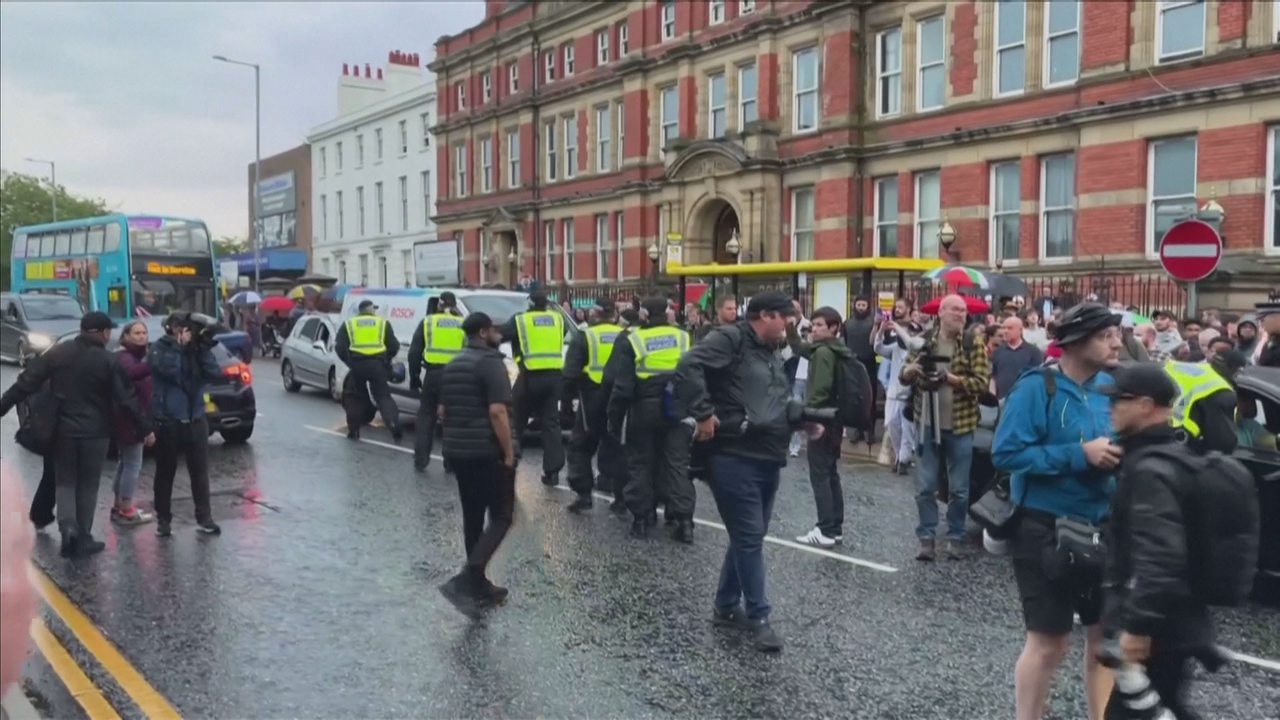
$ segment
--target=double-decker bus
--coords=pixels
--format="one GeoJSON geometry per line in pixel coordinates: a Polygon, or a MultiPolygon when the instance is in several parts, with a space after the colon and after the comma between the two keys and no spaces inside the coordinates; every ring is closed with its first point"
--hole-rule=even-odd
{"type": "Polygon", "coordinates": [[[63,294],[78,298],[85,309],[103,311],[119,322],[138,317],[161,316],[180,309],[218,317],[218,310],[212,242],[206,227],[200,220],[162,216],[113,214],[104,216],[15,228],[13,235],[11,279],[12,291],[63,294]]]}

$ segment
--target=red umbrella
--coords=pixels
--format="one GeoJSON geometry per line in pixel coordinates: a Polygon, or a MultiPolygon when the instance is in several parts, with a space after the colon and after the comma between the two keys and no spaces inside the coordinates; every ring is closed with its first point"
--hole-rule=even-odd
{"type": "MultiPolygon", "coordinates": [[[[966,312],[969,314],[976,314],[988,312],[990,307],[987,303],[979,298],[967,295],[961,295],[965,302],[966,306],[966,312]]],[[[942,297],[937,297],[927,302],[920,308],[920,312],[925,314],[934,315],[938,313],[942,301],[942,297]]]]}
{"type": "Polygon", "coordinates": [[[288,313],[294,308],[295,304],[293,300],[283,296],[270,296],[263,299],[260,304],[260,308],[264,313],[281,312],[288,313]]]}

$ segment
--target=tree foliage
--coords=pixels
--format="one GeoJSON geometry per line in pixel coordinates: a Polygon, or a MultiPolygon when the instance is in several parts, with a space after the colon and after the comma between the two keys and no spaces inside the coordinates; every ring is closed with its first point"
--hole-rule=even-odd
{"type": "Polygon", "coordinates": [[[224,236],[213,241],[215,257],[222,258],[231,255],[246,251],[249,247],[249,243],[247,239],[228,236],[224,236]]]}
{"type": "Polygon", "coordinates": [[[9,289],[12,239],[13,231],[16,227],[53,222],[53,198],[56,191],[57,219],[61,221],[104,215],[110,212],[102,199],[91,199],[69,193],[64,187],[51,188],[43,179],[19,173],[5,173],[0,184],[0,228],[4,234],[0,236],[0,288],[9,289]]]}

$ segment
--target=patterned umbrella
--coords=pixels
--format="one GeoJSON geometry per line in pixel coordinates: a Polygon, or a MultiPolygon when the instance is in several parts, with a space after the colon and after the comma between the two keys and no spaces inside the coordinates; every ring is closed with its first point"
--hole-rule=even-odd
{"type": "Polygon", "coordinates": [[[987,289],[990,285],[988,278],[983,272],[960,265],[948,264],[925,272],[921,277],[937,282],[945,282],[957,287],[969,286],[987,289]]]}
{"type": "Polygon", "coordinates": [[[234,305],[254,305],[262,302],[262,298],[258,293],[251,291],[241,291],[230,298],[229,302],[234,305]]]}
{"type": "Polygon", "coordinates": [[[313,284],[303,284],[295,287],[288,292],[287,297],[290,299],[301,299],[318,295],[324,290],[320,287],[313,284]]]}

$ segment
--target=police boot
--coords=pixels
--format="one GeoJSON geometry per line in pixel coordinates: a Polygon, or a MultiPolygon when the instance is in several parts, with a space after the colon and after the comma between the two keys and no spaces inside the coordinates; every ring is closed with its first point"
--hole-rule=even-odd
{"type": "Polygon", "coordinates": [[[347,436],[348,440],[360,440],[360,432],[359,427],[348,427],[347,436]]]}
{"type": "Polygon", "coordinates": [[[591,510],[593,506],[593,499],[590,493],[579,494],[567,507],[568,512],[578,513],[591,510]]]}
{"type": "Polygon", "coordinates": [[[693,544],[693,539],[694,525],[691,519],[682,518],[677,521],[673,535],[674,539],[683,544],[693,544]]]}
{"type": "Polygon", "coordinates": [[[546,474],[542,474],[542,484],[549,487],[555,487],[559,485],[559,472],[546,474]]]}
{"type": "Polygon", "coordinates": [[[624,518],[629,513],[624,501],[620,498],[615,498],[611,503],[609,507],[611,512],[620,518],[624,518]]]}
{"type": "Polygon", "coordinates": [[[635,516],[632,521],[630,532],[633,537],[641,539],[647,538],[649,529],[651,525],[647,517],[641,516],[635,516]]]}

